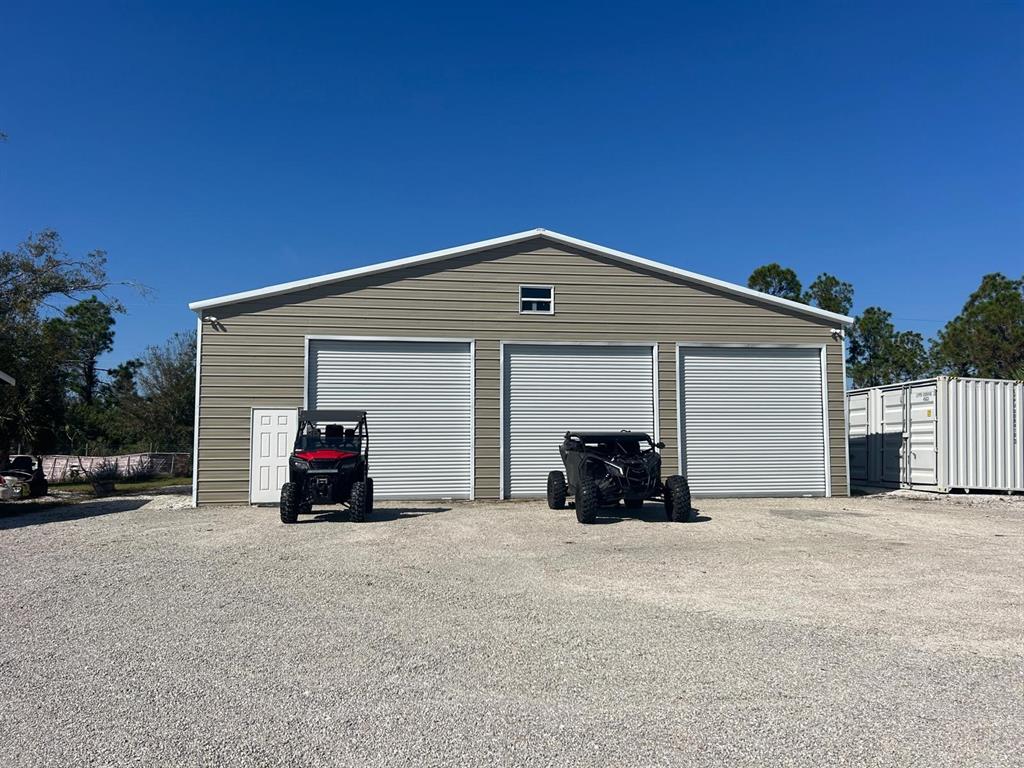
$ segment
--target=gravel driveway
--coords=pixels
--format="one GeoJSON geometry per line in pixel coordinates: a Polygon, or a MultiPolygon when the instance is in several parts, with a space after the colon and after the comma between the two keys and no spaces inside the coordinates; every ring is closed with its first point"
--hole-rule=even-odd
{"type": "Polygon", "coordinates": [[[325,518],[283,528],[270,508],[186,508],[183,497],[121,498],[0,519],[0,766],[139,765],[674,765],[731,766],[802,765],[1020,766],[1024,724],[1024,504],[1018,499],[897,495],[850,499],[708,500],[700,502],[703,523],[664,524],[660,506],[650,503],[641,515],[586,528],[538,503],[391,503],[362,526],[325,518]]]}

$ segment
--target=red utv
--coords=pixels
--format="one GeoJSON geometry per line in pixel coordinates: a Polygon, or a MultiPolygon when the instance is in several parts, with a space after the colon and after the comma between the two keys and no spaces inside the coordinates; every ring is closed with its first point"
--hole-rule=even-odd
{"type": "Polygon", "coordinates": [[[314,504],[338,504],[347,505],[351,522],[362,522],[373,509],[373,480],[368,474],[369,442],[365,411],[347,410],[305,410],[299,412],[299,424],[294,449],[289,459],[289,480],[281,488],[280,516],[283,523],[295,523],[299,514],[310,514],[314,504]]]}

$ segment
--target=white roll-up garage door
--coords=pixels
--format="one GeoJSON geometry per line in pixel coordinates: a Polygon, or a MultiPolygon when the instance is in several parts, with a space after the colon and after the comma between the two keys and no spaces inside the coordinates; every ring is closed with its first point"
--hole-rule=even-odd
{"type": "Polygon", "coordinates": [[[636,430],[655,435],[655,373],[652,346],[506,344],[504,350],[504,486],[505,497],[544,496],[548,471],[562,467],[558,449],[567,430],[636,430]]]}
{"type": "Polygon", "coordinates": [[[308,407],[366,409],[370,439],[370,468],[376,498],[470,498],[472,494],[472,464],[473,368],[470,342],[422,341],[316,340],[309,341],[308,407]]]}
{"type": "Polygon", "coordinates": [[[680,425],[682,430],[683,468],[695,496],[776,496],[826,495],[826,458],[821,348],[745,348],[682,346],[679,351],[680,425]]]}

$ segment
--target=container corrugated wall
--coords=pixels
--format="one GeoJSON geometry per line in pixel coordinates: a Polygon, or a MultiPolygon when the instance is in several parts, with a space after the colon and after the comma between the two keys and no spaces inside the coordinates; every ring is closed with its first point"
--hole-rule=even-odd
{"type": "Polygon", "coordinates": [[[948,487],[1005,490],[1024,490],[1024,446],[1022,442],[1021,418],[1024,413],[1024,383],[1020,382],[980,379],[951,379],[945,380],[946,400],[946,421],[949,438],[948,472],[947,483],[948,487]]]}
{"type": "Polygon", "coordinates": [[[851,480],[854,484],[917,488],[945,491],[953,489],[1011,491],[1024,491],[1024,382],[950,377],[938,378],[848,391],[847,401],[851,480]]]}

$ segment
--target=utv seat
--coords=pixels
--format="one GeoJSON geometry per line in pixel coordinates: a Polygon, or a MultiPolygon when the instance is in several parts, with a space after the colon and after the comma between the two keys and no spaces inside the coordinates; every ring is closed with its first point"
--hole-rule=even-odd
{"type": "Polygon", "coordinates": [[[345,431],[343,425],[329,424],[324,426],[324,439],[343,439],[345,435],[345,431]]]}

